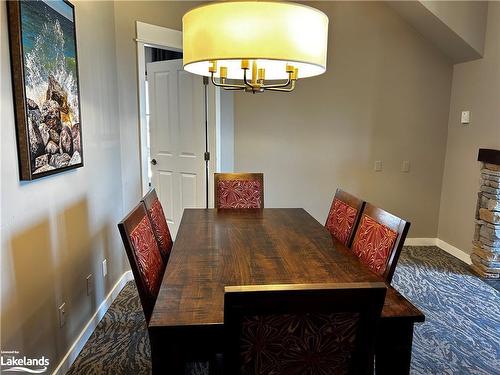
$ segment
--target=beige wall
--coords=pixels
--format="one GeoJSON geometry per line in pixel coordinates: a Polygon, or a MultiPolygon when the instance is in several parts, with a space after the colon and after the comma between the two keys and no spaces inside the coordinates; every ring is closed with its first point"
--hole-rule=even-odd
{"type": "Polygon", "coordinates": [[[455,65],[453,73],[453,79],[448,130],[448,139],[443,184],[439,226],[439,238],[465,251],[470,252],[474,229],[473,222],[480,174],[479,169],[481,164],[476,161],[479,148],[489,148],[500,149],[500,3],[490,2],[489,6],[485,50],[484,58],[477,61],[455,65]],[[460,114],[462,110],[471,110],[471,123],[468,127],[460,125],[460,114]]]}
{"type": "Polygon", "coordinates": [[[325,220],[335,189],[341,187],[412,222],[409,237],[436,237],[446,139],[452,68],[443,54],[406,24],[395,12],[384,3],[331,2],[327,3],[307,3],[326,12],[330,18],[328,69],[324,75],[299,81],[297,90],[291,94],[267,93],[259,95],[235,93],[235,170],[240,171],[261,171],[265,173],[265,199],[267,207],[303,207],[321,222],[325,220]],[[411,160],[411,173],[401,173],[400,167],[403,160],[411,160]],[[372,168],[375,160],[383,160],[384,172],[375,173],[372,168]]]}
{"type": "Polygon", "coordinates": [[[121,133],[122,143],[122,166],[123,200],[124,210],[127,211],[133,207],[141,195],[141,188],[139,134],[139,128],[137,70],[137,49],[135,40],[136,34],[135,21],[140,21],[181,31],[182,25],[181,19],[184,13],[199,4],[199,2],[178,1],[117,1],[115,6],[116,51],[117,61],[118,86],[120,94],[119,99],[121,133]]]}
{"type": "Polygon", "coordinates": [[[484,39],[487,10],[487,2],[483,1],[394,1],[390,0],[385,3],[391,7],[404,19],[421,34],[445,53],[454,64],[474,60],[482,57],[484,46],[484,39]]]}
{"type": "Polygon", "coordinates": [[[1,31],[1,214],[1,344],[2,350],[17,350],[28,357],[45,355],[51,362],[50,371],[55,368],[111,288],[127,268],[121,243],[116,226],[122,215],[120,144],[120,130],[118,112],[113,4],[108,2],[72,2],[76,5],[84,159],[85,167],[30,182],[19,182],[16,148],[5,2],[0,3],[1,31]],[[62,329],[58,322],[58,307],[62,302],[66,302],[67,322],[62,329]],[[86,296],[86,275],[94,273],[94,294],[86,296]],[[101,278],[101,261],[108,258],[108,275],[106,279],[101,278]]]}
{"type": "Polygon", "coordinates": [[[484,49],[485,31],[488,3],[487,1],[420,1],[424,6],[463,39],[482,56],[484,49]]]}

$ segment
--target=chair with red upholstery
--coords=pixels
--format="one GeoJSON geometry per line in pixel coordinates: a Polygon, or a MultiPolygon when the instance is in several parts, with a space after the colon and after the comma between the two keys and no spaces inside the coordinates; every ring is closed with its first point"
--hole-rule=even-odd
{"type": "Polygon", "coordinates": [[[365,202],[362,200],[340,189],[337,189],[326,221],[325,226],[334,238],[346,246],[350,246],[352,242],[356,228],[358,224],[365,202]]]}
{"type": "MultiPolygon", "coordinates": [[[[162,258],[158,244],[154,234],[154,230],[150,220],[146,211],[146,203],[141,201],[118,225],[119,230],[121,235],[134,277],[147,325],[148,324],[158,295],[167,263],[162,258]]],[[[208,375],[209,371],[208,362],[192,361],[184,363],[184,367],[180,373],[187,374],[195,373],[208,375]]],[[[151,346],[152,357],[155,353],[161,352],[161,348],[151,346]]],[[[154,205],[154,198],[156,194],[148,195],[144,198],[150,198],[154,205]]]]}
{"type": "Polygon", "coordinates": [[[367,265],[370,269],[384,278],[386,282],[390,284],[405,240],[410,226],[410,223],[383,210],[366,202],[361,217],[360,222],[357,228],[351,248],[361,261],[367,265]]]}
{"type": "Polygon", "coordinates": [[[214,206],[221,209],[232,208],[264,208],[264,186],[262,173],[215,173],[214,184],[214,191],[215,197],[214,206]]]}
{"type": "Polygon", "coordinates": [[[142,199],[143,204],[144,203],[148,217],[149,217],[151,224],[160,252],[165,263],[165,265],[168,261],[173,243],[165,215],[160,201],[153,187],[142,199]]]}
{"type": "Polygon", "coordinates": [[[226,331],[224,360],[226,373],[252,375],[268,374],[285,375],[320,374],[373,374],[374,343],[377,327],[386,293],[386,287],[383,282],[373,283],[322,284],[256,285],[225,287],[224,306],[224,324],[226,331]]]}
{"type": "Polygon", "coordinates": [[[134,277],[146,320],[148,323],[151,316],[161,284],[166,265],[161,256],[144,204],[141,201],[118,225],[119,229],[134,277]]]}

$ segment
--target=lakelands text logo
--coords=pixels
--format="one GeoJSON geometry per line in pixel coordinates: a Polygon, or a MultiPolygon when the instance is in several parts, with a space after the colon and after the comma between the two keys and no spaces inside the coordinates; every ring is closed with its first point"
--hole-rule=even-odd
{"type": "Polygon", "coordinates": [[[44,373],[47,371],[49,364],[49,359],[44,356],[37,358],[32,358],[24,356],[20,356],[18,351],[3,351],[2,349],[0,359],[0,367],[2,373],[17,372],[24,373],[39,374],[44,373]]]}

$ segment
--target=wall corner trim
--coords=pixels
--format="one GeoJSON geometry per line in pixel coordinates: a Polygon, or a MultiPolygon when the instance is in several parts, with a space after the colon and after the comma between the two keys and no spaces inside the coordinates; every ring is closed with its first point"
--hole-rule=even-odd
{"type": "Polygon", "coordinates": [[[129,270],[122,274],[122,275],[105,298],[83,329],[53,372],[52,375],[63,375],[68,371],[92,333],[111,305],[115,298],[116,298],[127,282],[133,280],[132,272],[129,270]]]}
{"type": "Polygon", "coordinates": [[[469,254],[462,250],[438,238],[406,238],[404,246],[436,246],[459,259],[469,265],[473,263],[472,262],[469,254]]]}

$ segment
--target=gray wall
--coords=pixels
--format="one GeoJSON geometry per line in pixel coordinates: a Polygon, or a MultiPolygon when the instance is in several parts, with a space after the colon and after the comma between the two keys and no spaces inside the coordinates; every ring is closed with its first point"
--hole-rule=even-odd
{"type": "Polygon", "coordinates": [[[487,15],[488,1],[420,1],[423,5],[445,24],[455,32],[481,55],[484,53],[485,32],[485,27],[487,15]]]}
{"type": "Polygon", "coordinates": [[[309,4],[326,12],[330,19],[328,62],[327,72],[322,76],[300,80],[296,91],[290,94],[266,93],[259,95],[235,93],[235,170],[240,171],[262,171],[265,175],[265,199],[267,207],[303,207],[321,222],[325,220],[335,189],[341,187],[412,222],[409,237],[436,237],[447,130],[452,68],[446,57],[431,44],[418,34],[384,3],[363,2],[322,2],[309,4]],[[411,173],[401,173],[400,167],[403,160],[411,160],[411,173]],[[383,172],[375,173],[373,169],[374,160],[383,160],[383,172]]]}
{"type": "Polygon", "coordinates": [[[479,187],[480,165],[477,161],[478,148],[489,148],[500,149],[500,2],[490,2],[489,7],[484,58],[476,61],[455,65],[453,73],[453,80],[448,128],[448,137],[441,203],[439,226],[439,238],[467,252],[471,252],[471,242],[473,237],[475,208],[479,187]],[[471,110],[471,123],[468,127],[460,125],[460,115],[462,110],[471,110]]]}
{"type": "Polygon", "coordinates": [[[386,1],[387,5],[391,7],[413,27],[447,55],[454,64],[474,60],[482,57],[484,48],[484,40],[487,11],[487,2],[483,1],[386,1]]]}
{"type": "Polygon", "coordinates": [[[0,5],[1,33],[1,137],[1,262],[1,338],[2,350],[17,350],[28,357],[45,355],[51,362],[49,373],[58,364],[112,287],[127,268],[116,225],[122,216],[120,133],[116,71],[114,16],[113,4],[109,2],[74,2],[76,9],[84,159],[85,167],[31,182],[19,182],[16,146],[6,13],[6,5],[3,0],[0,5]],[[66,303],[67,321],[62,329],[58,322],[58,307],[62,302],[66,303]],[[94,295],[86,296],[86,275],[94,273],[94,295]],[[104,258],[108,258],[108,277],[102,278],[101,263],[104,258]]]}
{"type": "Polygon", "coordinates": [[[217,149],[219,153],[217,161],[218,161],[218,172],[234,172],[234,96],[232,92],[220,89],[219,94],[219,117],[217,125],[218,132],[217,139],[218,144],[217,149]]]}

